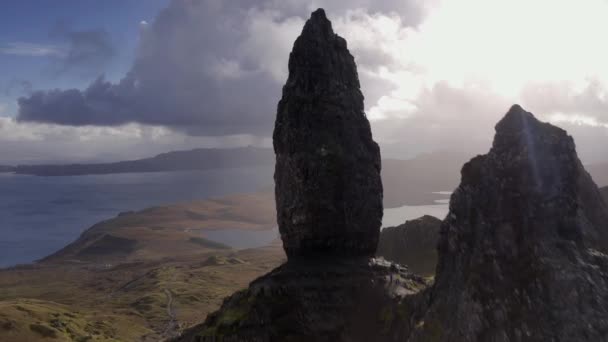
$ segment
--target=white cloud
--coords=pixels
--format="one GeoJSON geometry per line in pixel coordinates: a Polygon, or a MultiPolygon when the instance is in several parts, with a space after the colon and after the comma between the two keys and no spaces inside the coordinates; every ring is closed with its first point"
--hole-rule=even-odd
{"type": "Polygon", "coordinates": [[[578,145],[584,156],[594,147],[584,135],[597,137],[596,144],[607,144],[608,100],[606,94],[608,90],[608,48],[602,43],[604,32],[608,32],[608,2],[597,0],[570,1],[526,0],[445,0],[435,4],[418,26],[407,26],[397,14],[388,12],[372,12],[362,9],[352,10],[332,19],[337,32],[346,38],[358,64],[368,113],[376,139],[380,141],[384,151],[394,156],[405,155],[441,148],[470,148],[478,151],[489,145],[494,125],[513,103],[519,103],[542,119],[573,129],[575,139],[586,142],[578,145]]]}
{"type": "Polygon", "coordinates": [[[549,118],[551,122],[558,123],[563,123],[563,122],[575,125],[584,126],[598,127],[603,128],[608,128],[608,122],[600,122],[595,118],[584,115],[576,114],[572,114],[567,115],[562,113],[553,113],[549,118]]]}
{"type": "MultiPolygon", "coordinates": [[[[416,101],[422,91],[431,89],[440,82],[446,82],[452,87],[469,90],[482,89],[511,102],[521,102],[531,110],[540,109],[539,115],[548,117],[553,113],[545,111],[545,107],[537,105],[540,100],[527,95],[534,88],[530,85],[539,84],[561,89],[561,101],[577,96],[588,88],[590,80],[596,80],[596,97],[603,106],[605,97],[604,84],[608,84],[608,48],[602,43],[604,32],[608,32],[608,3],[600,0],[567,1],[527,0],[502,1],[498,0],[445,0],[432,11],[418,28],[407,28],[400,24],[398,17],[382,14],[370,15],[363,13],[338,21],[345,27],[344,33],[351,41],[356,54],[362,51],[364,56],[372,49],[390,57],[383,77],[397,86],[392,93],[384,95],[400,100],[416,101]]],[[[608,115],[604,106],[601,111],[586,114],[600,121],[600,115],[608,115]]],[[[580,108],[562,108],[561,113],[566,116],[570,111],[574,116],[580,108]]]]}
{"type": "Polygon", "coordinates": [[[47,44],[39,44],[23,42],[13,42],[4,45],[0,45],[0,54],[14,55],[21,56],[44,57],[66,57],[66,52],[62,46],[47,44]]]}
{"type": "Polygon", "coordinates": [[[215,60],[210,63],[207,71],[217,80],[221,80],[238,79],[248,72],[242,69],[240,64],[237,60],[222,58],[221,59],[215,60]]]}
{"type": "Polygon", "coordinates": [[[249,13],[246,25],[247,38],[240,47],[243,54],[249,53],[254,59],[258,69],[260,71],[270,74],[275,81],[282,84],[287,78],[287,64],[286,57],[291,49],[294,41],[301,31],[304,23],[303,19],[299,17],[290,17],[282,20],[279,12],[270,10],[262,11],[253,8],[249,13]]]}
{"type": "Polygon", "coordinates": [[[163,152],[204,147],[228,147],[248,145],[263,146],[269,146],[269,141],[245,135],[238,135],[218,137],[194,137],[182,134],[161,126],[154,126],[134,124],[112,127],[102,127],[86,126],[76,127],[47,124],[27,123],[19,122],[9,117],[0,117],[0,164],[22,164],[46,162],[75,162],[112,161],[151,156],[163,152]]]}

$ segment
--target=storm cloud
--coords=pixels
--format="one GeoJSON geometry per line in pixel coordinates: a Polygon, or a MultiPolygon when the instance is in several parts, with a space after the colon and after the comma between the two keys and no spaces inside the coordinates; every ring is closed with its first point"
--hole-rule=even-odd
{"type": "MultiPolygon", "coordinates": [[[[226,2],[207,0],[196,1],[174,0],[149,24],[142,24],[140,42],[135,61],[127,75],[115,84],[99,77],[85,89],[60,89],[37,91],[18,100],[19,107],[18,120],[25,122],[54,123],[64,125],[120,125],[133,122],[170,127],[194,135],[215,135],[246,134],[269,136],[276,107],[286,75],[288,54],[311,8],[325,5],[338,18],[345,15],[348,9],[369,6],[371,11],[402,10],[404,17],[410,18],[412,25],[418,23],[423,9],[414,2],[394,1],[376,3],[372,1],[321,1],[303,6],[301,1],[288,1],[226,2]]],[[[84,60],[91,60],[87,43],[104,41],[92,39],[92,31],[87,35],[71,35],[74,47],[68,57],[77,64],[84,60]]],[[[387,59],[381,54],[365,54],[365,49],[361,49],[361,65],[379,65],[387,59]]],[[[379,92],[392,87],[384,81],[378,83],[368,97],[373,102],[381,96],[379,92]]],[[[367,78],[370,84],[375,80],[362,73],[363,83],[367,78]]]]}

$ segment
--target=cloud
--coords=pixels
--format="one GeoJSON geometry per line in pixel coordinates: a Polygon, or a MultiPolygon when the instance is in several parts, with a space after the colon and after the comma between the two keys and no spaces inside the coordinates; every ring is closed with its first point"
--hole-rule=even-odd
{"type": "Polygon", "coordinates": [[[531,82],[523,88],[521,98],[531,108],[541,113],[546,113],[553,117],[558,121],[566,121],[577,122],[591,126],[605,126],[608,121],[608,89],[603,81],[596,78],[595,79],[573,80],[567,80],[556,82],[531,82]]]}
{"type": "Polygon", "coordinates": [[[116,55],[116,49],[112,41],[109,33],[103,29],[75,30],[71,29],[64,25],[58,24],[51,31],[50,35],[58,43],[50,44],[42,44],[26,42],[13,42],[2,45],[0,43],[0,54],[31,57],[42,57],[50,59],[50,72],[54,75],[64,74],[68,72],[79,74],[85,77],[97,76],[116,55]]]}
{"type": "MultiPolygon", "coordinates": [[[[117,83],[109,83],[100,77],[86,89],[51,90],[34,92],[31,96],[19,99],[19,121],[54,123],[66,125],[119,125],[131,122],[166,126],[194,135],[250,134],[268,137],[272,130],[276,107],[287,72],[287,61],[293,42],[300,32],[309,9],[302,9],[302,2],[257,1],[245,6],[241,3],[208,0],[198,1],[173,0],[151,23],[141,24],[141,35],[136,60],[127,75],[117,83]]],[[[337,13],[346,14],[345,4],[336,7],[336,2],[320,1],[336,8],[337,13]]],[[[370,1],[356,1],[354,6],[376,6],[370,1]]],[[[361,76],[373,82],[374,76],[361,76]]]]}
{"type": "Polygon", "coordinates": [[[44,163],[99,162],[124,160],[147,157],[173,150],[183,150],[202,147],[209,148],[217,147],[258,146],[270,146],[269,141],[246,135],[235,135],[220,137],[198,137],[186,135],[161,126],[155,126],[136,124],[130,124],[112,127],[86,126],[75,127],[52,124],[24,123],[17,121],[13,118],[0,116],[0,164],[13,165],[21,164],[44,163]]]}
{"type": "MultiPolygon", "coordinates": [[[[608,29],[608,23],[604,19],[608,13],[608,3],[596,0],[586,0],[578,2],[537,0],[533,2],[518,0],[507,2],[496,0],[446,0],[439,3],[417,27],[409,27],[398,23],[399,18],[381,13],[372,14],[363,12],[353,18],[360,30],[369,33],[382,28],[383,33],[376,35],[374,40],[363,38],[363,43],[373,40],[379,52],[370,54],[374,58],[386,55],[378,69],[368,68],[363,69],[381,81],[392,82],[393,87],[380,93],[379,100],[367,104],[375,137],[380,140],[384,153],[395,156],[447,148],[467,149],[480,152],[489,145],[495,123],[513,103],[519,103],[543,120],[550,121],[570,130],[577,142],[581,155],[590,160],[598,160],[597,146],[607,142],[608,103],[606,97],[608,81],[608,70],[604,61],[608,56],[608,49],[597,43],[603,40],[602,32],[608,29]]],[[[366,33],[360,32],[355,37],[364,37],[366,33]]],[[[355,50],[355,56],[359,57],[360,50],[355,50]]]]}
{"type": "Polygon", "coordinates": [[[23,94],[27,94],[31,93],[32,89],[32,83],[26,80],[15,78],[11,78],[5,85],[2,93],[6,96],[10,96],[14,93],[23,94]]]}
{"type": "Polygon", "coordinates": [[[65,56],[65,52],[61,46],[49,44],[39,44],[23,42],[12,42],[0,46],[0,54],[13,55],[19,56],[40,57],[52,57],[57,58],[65,56]]]}
{"type": "Polygon", "coordinates": [[[82,30],[75,30],[62,23],[58,23],[52,30],[50,36],[63,42],[61,58],[53,68],[55,73],[76,72],[85,76],[92,74],[99,73],[111,60],[116,54],[116,49],[113,43],[110,35],[106,30],[101,28],[82,30]]]}
{"type": "Polygon", "coordinates": [[[403,156],[450,147],[459,147],[481,152],[490,145],[494,124],[513,103],[519,103],[541,118],[572,128],[584,154],[590,155],[591,141],[583,136],[595,136],[598,142],[606,142],[608,66],[608,49],[601,43],[608,28],[608,4],[601,0],[582,0],[578,2],[563,0],[514,1],[488,0],[387,0],[383,1],[361,0],[259,0],[247,2],[204,0],[196,1],[174,0],[152,22],[140,23],[141,36],[136,58],[128,73],[119,82],[111,83],[100,77],[85,89],[37,91],[19,100],[19,121],[77,125],[117,126],[134,123],[162,126],[192,135],[216,136],[242,134],[269,137],[286,72],[289,51],[310,11],[317,7],[325,7],[336,31],[346,38],[357,62],[368,113],[375,136],[388,156],[403,156]]]}
{"type": "Polygon", "coordinates": [[[262,2],[262,8],[277,10],[287,16],[295,16],[306,17],[311,12],[318,8],[324,8],[333,19],[342,16],[347,12],[354,10],[364,10],[371,14],[381,13],[390,14],[397,14],[406,23],[411,26],[416,26],[422,22],[429,10],[439,2],[439,0],[384,0],[380,1],[376,0],[311,0],[307,1],[297,0],[271,0],[262,2]]]}

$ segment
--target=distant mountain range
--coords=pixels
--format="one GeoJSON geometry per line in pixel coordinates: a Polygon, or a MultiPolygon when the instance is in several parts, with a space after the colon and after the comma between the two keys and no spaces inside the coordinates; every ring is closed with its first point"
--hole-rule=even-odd
{"type": "MultiPolygon", "coordinates": [[[[163,172],[193,170],[202,170],[259,166],[267,166],[270,173],[275,161],[273,149],[246,147],[229,149],[197,149],[186,151],[177,151],[165,153],[150,158],[110,163],[54,165],[40,165],[0,166],[0,172],[15,172],[19,174],[42,176],[69,176],[80,175],[149,172],[163,172]]],[[[460,171],[464,163],[471,159],[474,155],[451,151],[437,151],[406,160],[392,159],[383,159],[382,176],[384,187],[384,203],[387,208],[408,205],[419,205],[433,203],[434,200],[444,198],[434,192],[452,191],[460,182],[460,171]]],[[[595,164],[585,166],[598,186],[608,186],[608,164],[595,164]]]]}
{"type": "Polygon", "coordinates": [[[156,172],[215,169],[222,168],[237,168],[255,166],[270,165],[274,164],[274,154],[271,149],[248,147],[243,148],[225,149],[197,149],[186,151],[177,151],[160,154],[154,157],[134,160],[109,163],[54,165],[21,165],[13,168],[7,167],[8,172],[12,171],[21,174],[41,176],[66,176],[100,174],[156,172]]]}

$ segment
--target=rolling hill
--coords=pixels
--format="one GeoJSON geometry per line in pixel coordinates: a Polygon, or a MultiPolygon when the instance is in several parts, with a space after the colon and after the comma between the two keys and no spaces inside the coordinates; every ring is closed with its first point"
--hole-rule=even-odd
{"type": "Polygon", "coordinates": [[[136,212],[124,212],[114,218],[98,223],[84,232],[77,240],[55,253],[41,260],[44,263],[71,262],[97,262],[106,263],[139,261],[186,256],[191,257],[211,251],[230,249],[230,247],[205,237],[213,231],[229,230],[250,231],[271,231],[276,225],[273,194],[267,193],[254,193],[185,203],[151,208],[136,212]]]}
{"type": "Polygon", "coordinates": [[[244,232],[268,231],[276,225],[274,201],[270,194],[261,193],[234,196],[146,209],[138,212],[123,213],[114,218],[98,223],[86,231],[75,241],[61,250],[35,264],[0,270],[0,341],[36,341],[40,340],[65,341],[158,341],[174,336],[184,328],[205,318],[208,313],[218,308],[223,298],[244,287],[252,280],[280,264],[286,256],[278,243],[254,249],[235,249],[207,238],[207,233],[237,229],[244,232]]]}

